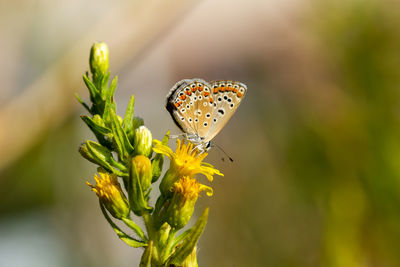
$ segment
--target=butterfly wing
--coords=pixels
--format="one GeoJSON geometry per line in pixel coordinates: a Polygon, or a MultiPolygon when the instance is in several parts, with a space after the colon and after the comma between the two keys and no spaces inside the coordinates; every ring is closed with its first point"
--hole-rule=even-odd
{"type": "Polygon", "coordinates": [[[209,84],[203,80],[199,79],[186,79],[180,81],[174,85],[167,97],[167,101],[166,108],[170,113],[176,124],[182,131],[190,135],[195,135],[202,137],[207,133],[210,127],[213,108],[213,100],[211,94],[211,88],[209,84]]]}
{"type": "Polygon", "coordinates": [[[208,130],[208,132],[203,136],[205,137],[204,142],[208,142],[209,141],[216,136],[229,120],[235,112],[239,106],[247,91],[247,86],[241,82],[225,80],[220,81],[215,81],[210,83],[211,88],[212,92],[212,97],[214,101],[213,106],[211,125],[208,130]]]}

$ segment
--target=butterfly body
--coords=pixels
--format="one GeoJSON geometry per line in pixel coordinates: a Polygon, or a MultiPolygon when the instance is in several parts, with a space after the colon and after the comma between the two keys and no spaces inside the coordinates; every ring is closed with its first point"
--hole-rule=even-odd
{"type": "Polygon", "coordinates": [[[176,124],[186,135],[187,140],[197,145],[198,149],[204,151],[209,150],[211,138],[215,137],[232,116],[236,110],[247,91],[247,87],[242,83],[236,81],[224,80],[211,82],[209,83],[201,79],[185,79],[178,82],[172,88],[167,96],[167,100],[166,107],[176,124]]]}

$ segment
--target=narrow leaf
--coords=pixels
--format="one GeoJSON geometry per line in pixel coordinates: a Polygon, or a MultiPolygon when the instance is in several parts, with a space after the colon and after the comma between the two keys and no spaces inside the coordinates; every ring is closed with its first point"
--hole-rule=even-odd
{"type": "Polygon", "coordinates": [[[142,256],[139,267],[150,267],[151,265],[151,259],[153,247],[153,241],[150,241],[149,244],[145,250],[142,256]]]}
{"type": "Polygon", "coordinates": [[[133,128],[133,121],[134,109],[135,99],[134,95],[132,95],[128,104],[125,115],[124,122],[124,129],[126,133],[129,133],[133,128]]]}
{"type": "Polygon", "coordinates": [[[187,235],[179,245],[170,257],[167,266],[173,264],[179,266],[181,266],[184,260],[191,254],[197,243],[206,225],[208,216],[209,208],[206,208],[195,224],[187,235]]]}
{"type": "Polygon", "coordinates": [[[75,97],[78,101],[79,102],[81,103],[86,110],[90,113],[91,113],[91,111],[88,105],[81,99],[77,93],[75,93],[75,97]]]}
{"type": "Polygon", "coordinates": [[[144,242],[131,237],[121,230],[112,220],[105,209],[104,205],[99,201],[99,202],[101,209],[102,212],[104,216],[110,225],[116,233],[119,238],[123,241],[130,246],[137,248],[140,247],[144,247],[148,245],[144,242]]]}
{"type": "Polygon", "coordinates": [[[85,75],[83,77],[84,82],[89,90],[90,96],[91,99],[93,103],[97,103],[97,100],[99,96],[99,93],[96,87],[89,78],[85,75]]]}
{"type": "Polygon", "coordinates": [[[123,160],[127,157],[133,152],[133,148],[129,141],[127,136],[120,123],[116,114],[114,110],[111,110],[111,125],[114,137],[115,143],[117,147],[119,153],[120,158],[123,160]]]}
{"type": "Polygon", "coordinates": [[[128,218],[122,218],[122,221],[136,233],[142,240],[146,240],[146,238],[143,231],[142,230],[137,224],[130,219],[128,218]]]}

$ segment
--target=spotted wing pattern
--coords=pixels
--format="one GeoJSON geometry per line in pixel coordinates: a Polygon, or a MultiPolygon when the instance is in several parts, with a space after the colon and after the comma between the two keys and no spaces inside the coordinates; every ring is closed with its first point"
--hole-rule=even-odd
{"type": "Polygon", "coordinates": [[[203,80],[199,79],[187,79],[179,82],[172,88],[167,98],[167,109],[171,114],[178,127],[187,134],[193,134],[201,137],[208,132],[211,125],[211,121],[214,101],[212,97],[211,88],[209,84],[203,80]]]}
{"type": "Polygon", "coordinates": [[[235,112],[239,106],[247,91],[247,86],[241,82],[225,80],[220,81],[215,81],[210,83],[212,90],[213,99],[215,100],[213,106],[213,110],[212,123],[208,133],[203,137],[205,137],[204,142],[208,142],[216,136],[229,120],[235,112]]]}
{"type": "Polygon", "coordinates": [[[225,80],[208,83],[201,79],[186,79],[180,81],[174,85],[167,97],[167,110],[169,111],[178,127],[184,132],[190,135],[191,134],[198,136],[205,142],[210,141],[223,127],[231,117],[236,110],[247,91],[247,87],[242,83],[234,81],[225,80]]]}

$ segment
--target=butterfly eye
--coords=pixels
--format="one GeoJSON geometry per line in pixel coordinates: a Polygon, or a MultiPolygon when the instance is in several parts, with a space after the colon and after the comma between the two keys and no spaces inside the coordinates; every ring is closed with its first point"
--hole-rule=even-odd
{"type": "Polygon", "coordinates": [[[192,84],[191,87],[194,88],[197,86],[194,84],[192,84]]]}
{"type": "Polygon", "coordinates": [[[218,97],[218,102],[221,102],[222,100],[222,98],[220,97],[218,97]]]}
{"type": "Polygon", "coordinates": [[[188,91],[191,89],[188,87],[187,87],[183,90],[188,91]]]}
{"type": "Polygon", "coordinates": [[[182,92],[180,92],[179,95],[180,96],[184,95],[184,93],[182,92]]]}
{"type": "Polygon", "coordinates": [[[233,108],[234,106],[233,102],[231,105],[230,103],[230,108],[233,108]]]}
{"type": "Polygon", "coordinates": [[[217,122],[217,118],[214,118],[213,121],[215,124],[217,122]]]}
{"type": "Polygon", "coordinates": [[[204,91],[209,92],[209,88],[206,86],[205,88],[204,86],[204,91]]]}
{"type": "Polygon", "coordinates": [[[227,84],[228,87],[232,87],[232,84],[230,83],[227,84]]]}
{"type": "Polygon", "coordinates": [[[225,87],[225,84],[220,84],[220,87],[225,87]]]}
{"type": "Polygon", "coordinates": [[[191,122],[192,122],[192,118],[189,118],[188,121],[191,122]]]}
{"type": "Polygon", "coordinates": [[[189,109],[190,109],[190,105],[186,105],[186,108],[189,109]]]}
{"type": "Polygon", "coordinates": [[[218,86],[216,85],[214,85],[213,88],[218,88],[218,86]]]}
{"type": "Polygon", "coordinates": [[[184,108],[182,108],[181,111],[183,113],[187,110],[184,108]]]}
{"type": "Polygon", "coordinates": [[[225,94],[224,99],[225,100],[229,99],[228,98],[225,94]]]}
{"type": "Polygon", "coordinates": [[[219,113],[223,116],[225,113],[226,112],[222,109],[218,109],[218,113],[219,113]]]}
{"type": "Polygon", "coordinates": [[[200,115],[202,114],[201,110],[197,110],[197,114],[200,115]]]}
{"type": "Polygon", "coordinates": [[[233,100],[230,98],[226,101],[231,102],[233,100]]]}
{"type": "Polygon", "coordinates": [[[181,120],[184,121],[186,119],[183,117],[181,117],[181,120]]]}
{"type": "Polygon", "coordinates": [[[234,85],[234,88],[238,89],[240,87],[238,85],[234,85]]]}
{"type": "Polygon", "coordinates": [[[197,117],[195,120],[196,124],[198,121],[197,117]]]}
{"type": "Polygon", "coordinates": [[[199,94],[198,99],[201,100],[202,98],[201,94],[200,96],[199,94]]]}
{"type": "Polygon", "coordinates": [[[244,88],[242,86],[239,91],[242,93],[244,93],[244,88]]]}
{"type": "Polygon", "coordinates": [[[208,124],[209,123],[205,122],[203,123],[204,127],[207,127],[208,124]]]}
{"type": "Polygon", "coordinates": [[[211,115],[209,114],[211,113],[207,113],[206,116],[208,118],[210,118],[211,115]]]}
{"type": "Polygon", "coordinates": [[[206,107],[208,103],[206,101],[205,103],[204,101],[203,106],[206,107]]]}

